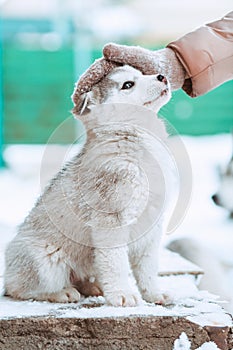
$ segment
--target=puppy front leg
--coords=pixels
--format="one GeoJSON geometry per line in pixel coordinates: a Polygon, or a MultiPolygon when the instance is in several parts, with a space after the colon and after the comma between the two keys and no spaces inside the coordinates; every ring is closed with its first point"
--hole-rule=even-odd
{"type": "Polygon", "coordinates": [[[148,302],[162,304],[166,304],[171,301],[171,297],[166,293],[162,293],[159,288],[158,281],[158,268],[159,246],[159,242],[152,242],[151,246],[144,252],[143,256],[141,256],[140,260],[137,265],[135,265],[133,270],[139,289],[144,300],[148,302]]]}
{"type": "Polygon", "coordinates": [[[97,275],[98,280],[104,296],[108,304],[115,306],[135,306],[141,303],[142,301],[140,294],[136,286],[134,278],[129,264],[127,246],[123,247],[101,249],[97,248],[95,250],[95,264],[97,275]]]}

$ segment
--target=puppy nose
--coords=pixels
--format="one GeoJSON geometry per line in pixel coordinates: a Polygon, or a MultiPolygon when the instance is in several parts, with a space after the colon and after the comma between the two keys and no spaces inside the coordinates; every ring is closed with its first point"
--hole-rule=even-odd
{"type": "Polygon", "coordinates": [[[157,79],[161,82],[165,82],[163,83],[167,84],[167,80],[166,77],[162,76],[164,75],[159,74],[158,76],[157,74],[157,79]]]}

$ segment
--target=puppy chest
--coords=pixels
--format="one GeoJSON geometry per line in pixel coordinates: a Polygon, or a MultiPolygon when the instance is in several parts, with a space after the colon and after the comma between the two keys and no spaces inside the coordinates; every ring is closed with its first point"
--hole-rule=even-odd
{"type": "Polygon", "coordinates": [[[119,158],[105,161],[90,167],[80,182],[80,188],[82,188],[82,202],[85,208],[86,213],[90,217],[92,222],[102,222],[104,221],[107,226],[114,224],[114,221],[118,225],[126,224],[135,219],[138,214],[146,205],[149,193],[149,189],[146,174],[136,161],[128,160],[118,157],[119,158]]]}

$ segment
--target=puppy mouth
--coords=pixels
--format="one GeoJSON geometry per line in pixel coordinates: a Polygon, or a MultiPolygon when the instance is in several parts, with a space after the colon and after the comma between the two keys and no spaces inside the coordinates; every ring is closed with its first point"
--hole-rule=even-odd
{"type": "Polygon", "coordinates": [[[166,88],[161,92],[160,96],[168,95],[169,91],[169,90],[170,89],[166,88]]]}
{"type": "Polygon", "coordinates": [[[158,100],[162,97],[167,96],[169,94],[169,90],[170,89],[166,88],[165,89],[161,91],[160,95],[154,99],[151,100],[144,103],[143,105],[146,106],[150,105],[157,101],[158,100]]]}

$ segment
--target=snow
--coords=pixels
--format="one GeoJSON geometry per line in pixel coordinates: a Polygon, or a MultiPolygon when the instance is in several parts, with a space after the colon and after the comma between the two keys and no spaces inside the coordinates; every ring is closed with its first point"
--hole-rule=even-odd
{"type": "Polygon", "coordinates": [[[218,172],[218,168],[227,164],[232,156],[232,140],[231,135],[220,135],[216,136],[194,137],[184,137],[183,140],[189,155],[191,161],[193,173],[193,183],[191,203],[184,220],[177,230],[175,234],[168,238],[174,239],[174,235],[177,237],[189,236],[199,240],[206,244],[222,259],[228,264],[233,264],[232,246],[233,244],[233,220],[228,219],[228,213],[223,209],[217,206],[212,202],[211,197],[216,191],[219,183],[218,172]]]}
{"type": "MultiPolygon", "coordinates": [[[[189,341],[187,336],[185,332],[182,332],[180,336],[174,343],[174,345],[173,350],[191,350],[191,342],[189,341]]],[[[214,342],[207,342],[203,344],[202,345],[202,346],[197,348],[196,350],[220,350],[214,342]]]]}
{"type": "Polygon", "coordinates": [[[163,248],[160,253],[159,264],[159,273],[161,276],[165,276],[171,274],[171,273],[176,274],[182,274],[185,270],[185,272],[195,276],[196,282],[197,286],[198,285],[199,279],[204,272],[201,268],[187,260],[183,258],[178,254],[171,251],[165,248],[163,248]]]}
{"type": "MultiPolygon", "coordinates": [[[[218,165],[223,165],[230,159],[231,151],[231,139],[230,134],[204,137],[182,137],[187,148],[193,168],[193,195],[189,210],[176,232],[166,238],[165,242],[178,237],[186,237],[195,238],[209,247],[217,259],[227,265],[226,276],[233,294],[233,257],[232,253],[233,241],[233,220],[229,220],[227,212],[213,204],[210,198],[216,191],[218,184],[218,178],[216,169],[218,165]]],[[[216,297],[206,291],[199,291],[193,282],[193,277],[189,275],[181,275],[177,276],[160,277],[162,289],[167,290],[173,295],[173,303],[166,307],[159,305],[144,304],[134,308],[116,308],[105,305],[103,298],[88,298],[77,304],[68,305],[29,301],[13,301],[5,297],[0,297],[0,318],[47,315],[55,315],[59,317],[115,317],[135,315],[152,315],[185,316],[191,321],[203,325],[232,325],[231,317],[222,312],[221,305],[216,297]],[[93,306],[93,302],[95,307],[86,307],[87,303],[93,306]]],[[[0,191],[1,195],[0,208],[0,293],[4,267],[3,256],[6,245],[15,235],[16,229],[34,203],[44,184],[45,180],[58,170],[62,162],[59,153],[66,154],[66,149],[61,146],[54,147],[51,158],[46,160],[44,167],[46,171],[41,179],[40,172],[40,164],[46,146],[23,146],[16,145],[7,147],[4,154],[8,167],[0,171],[0,191]]],[[[213,344],[207,343],[206,347],[200,349],[215,349],[213,344]]],[[[167,269],[163,266],[163,273],[167,269]]]]}
{"type": "Polygon", "coordinates": [[[216,301],[216,296],[212,295],[207,292],[200,291],[194,286],[191,276],[171,276],[167,277],[160,277],[161,286],[163,290],[169,290],[173,297],[172,303],[166,306],[150,304],[145,302],[141,305],[136,307],[113,307],[106,305],[103,297],[95,297],[83,298],[76,304],[55,304],[47,302],[25,301],[14,301],[6,297],[0,297],[0,318],[6,319],[11,318],[17,318],[33,316],[54,316],[64,318],[96,318],[136,316],[162,316],[185,317],[191,321],[202,326],[210,325],[221,326],[231,326],[232,322],[231,317],[223,312],[221,307],[216,301]]]}
{"type": "Polygon", "coordinates": [[[185,332],[182,332],[179,338],[175,340],[173,350],[190,350],[191,348],[191,342],[189,341],[187,336],[185,332]]]}
{"type": "Polygon", "coordinates": [[[195,350],[220,350],[214,342],[207,342],[205,343],[200,347],[197,349],[195,350]]]}

